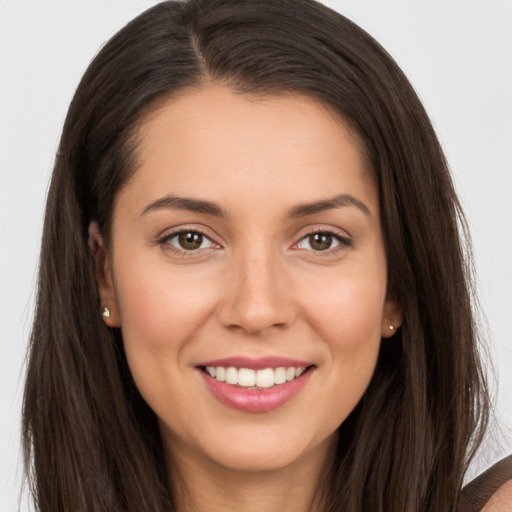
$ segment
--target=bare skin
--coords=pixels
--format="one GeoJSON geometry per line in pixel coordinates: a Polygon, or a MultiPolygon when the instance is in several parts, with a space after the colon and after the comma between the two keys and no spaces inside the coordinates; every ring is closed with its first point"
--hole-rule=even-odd
{"type": "Polygon", "coordinates": [[[482,510],[482,512],[508,512],[512,511],[512,480],[509,480],[499,488],[482,510]]]}
{"type": "MultiPolygon", "coordinates": [[[[213,465],[211,467],[190,458],[183,458],[179,465],[179,475],[171,476],[170,486],[183,492],[176,492],[180,512],[193,512],[207,510],[214,512],[258,512],[262,510],[268,512],[319,512],[323,510],[323,496],[326,468],[321,458],[312,454],[297,461],[297,463],[281,470],[248,473],[244,472],[236,472],[213,465]]],[[[325,460],[329,460],[334,449],[335,438],[325,443],[325,460]]]]}
{"type": "Polygon", "coordinates": [[[402,322],[401,308],[387,293],[387,265],[380,221],[378,191],[371,173],[365,168],[356,139],[340,120],[310,98],[295,95],[254,99],[220,86],[209,84],[198,90],[191,90],[161,106],[140,128],[138,167],[134,176],[118,194],[113,222],[112,246],[97,255],[101,300],[111,311],[110,323],[122,329],[128,364],[139,390],[159,419],[180,512],[272,512],[316,510],[337,436],[337,428],[357,405],[372,378],[382,338],[391,337],[402,322]],[[303,361],[308,369],[301,391],[270,411],[248,411],[222,403],[208,388],[209,378],[200,362],[243,356],[254,361],[268,356],[303,361]]]}

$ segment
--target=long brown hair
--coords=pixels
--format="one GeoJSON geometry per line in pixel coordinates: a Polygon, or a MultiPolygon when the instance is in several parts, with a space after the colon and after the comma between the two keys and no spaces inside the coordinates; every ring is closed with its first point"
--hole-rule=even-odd
{"type": "Polygon", "coordinates": [[[379,190],[390,286],[404,309],[404,324],[394,337],[383,342],[375,374],[361,402],[339,429],[340,435],[326,503],[326,511],[363,512],[454,512],[465,470],[482,436],[488,416],[488,396],[477,350],[478,338],[473,319],[469,252],[464,241],[465,223],[440,145],[418,97],[395,62],[366,32],[339,14],[311,0],[192,0],[163,2],[134,19],[104,46],[87,70],[77,90],[67,116],[48,195],[43,234],[35,318],[32,331],[23,412],[23,437],[26,466],[37,510],[42,511],[168,512],[174,510],[156,417],[138,393],[126,364],[121,332],[103,325],[87,231],[90,220],[96,219],[108,243],[115,194],[136,170],[137,126],[147,111],[181,90],[214,80],[244,94],[270,95],[297,92],[311,96],[339,115],[359,136],[379,190]]]}

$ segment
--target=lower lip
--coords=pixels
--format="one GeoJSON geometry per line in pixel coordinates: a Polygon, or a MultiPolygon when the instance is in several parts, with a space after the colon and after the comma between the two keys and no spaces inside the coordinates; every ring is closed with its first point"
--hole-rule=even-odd
{"type": "Polygon", "coordinates": [[[201,374],[210,391],[219,401],[228,406],[235,409],[246,412],[259,413],[272,411],[284,405],[298,394],[304,387],[308,381],[312,373],[312,367],[299,377],[285,383],[262,389],[253,389],[235,386],[217,380],[201,370],[198,370],[201,374]]]}

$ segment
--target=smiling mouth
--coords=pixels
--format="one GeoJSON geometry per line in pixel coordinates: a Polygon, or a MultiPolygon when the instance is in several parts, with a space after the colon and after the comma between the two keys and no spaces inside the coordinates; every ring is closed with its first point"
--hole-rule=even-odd
{"type": "Polygon", "coordinates": [[[251,389],[266,389],[276,387],[299,378],[303,374],[313,369],[314,365],[308,366],[267,368],[258,370],[247,368],[238,368],[231,366],[227,367],[219,366],[202,366],[198,368],[214,379],[220,382],[224,382],[235,387],[251,389]]]}

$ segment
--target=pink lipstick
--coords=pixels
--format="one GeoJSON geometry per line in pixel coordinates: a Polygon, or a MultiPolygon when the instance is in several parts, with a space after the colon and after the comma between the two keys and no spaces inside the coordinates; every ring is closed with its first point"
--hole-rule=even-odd
{"type": "Polygon", "coordinates": [[[196,366],[209,390],[219,401],[228,406],[241,411],[257,413],[268,412],[278,408],[285,404],[297,395],[307,383],[315,368],[311,362],[271,356],[260,358],[234,357],[202,362],[196,366]]]}

